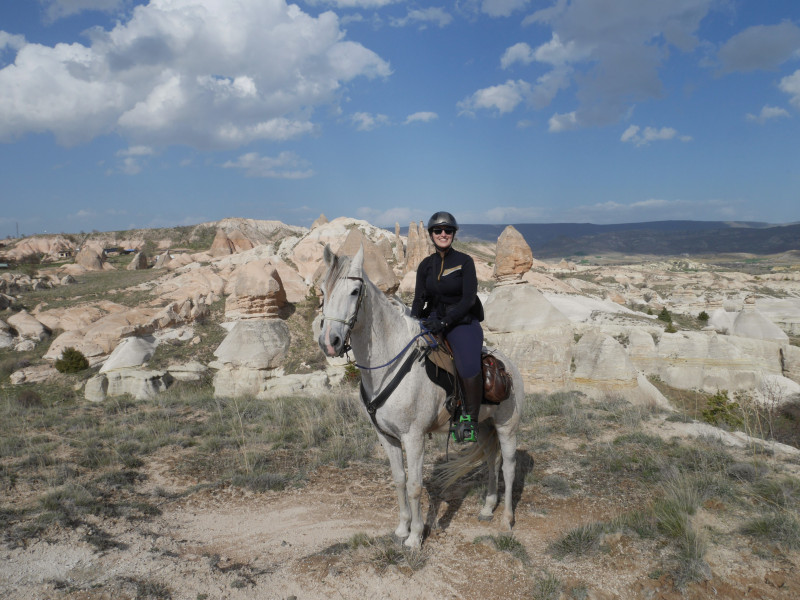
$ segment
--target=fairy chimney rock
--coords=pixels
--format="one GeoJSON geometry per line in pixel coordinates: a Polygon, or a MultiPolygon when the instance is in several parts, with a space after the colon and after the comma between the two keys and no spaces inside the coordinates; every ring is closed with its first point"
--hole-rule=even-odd
{"type": "Polygon", "coordinates": [[[265,259],[249,262],[236,270],[232,294],[226,299],[225,308],[225,320],[234,320],[278,317],[280,311],[287,303],[286,294],[279,274],[276,268],[265,259]]]}
{"type": "Polygon", "coordinates": [[[312,230],[320,226],[328,223],[329,222],[327,218],[324,214],[320,214],[320,216],[312,223],[311,228],[312,230]]]}
{"type": "Polygon", "coordinates": [[[494,278],[499,281],[508,281],[519,280],[533,266],[533,253],[521,233],[509,224],[498,238],[496,250],[496,259],[494,267],[494,278]]]}
{"type": "Polygon", "coordinates": [[[387,261],[380,247],[369,240],[357,228],[351,230],[344,241],[338,249],[336,253],[341,256],[354,256],[360,247],[364,247],[364,270],[371,281],[384,293],[391,294],[395,292],[399,286],[399,281],[387,261]]]}
{"type": "Polygon", "coordinates": [[[432,252],[432,243],[429,239],[422,221],[418,225],[412,221],[409,226],[409,230],[406,257],[406,267],[405,272],[416,271],[421,261],[432,252]]]}
{"type": "Polygon", "coordinates": [[[76,264],[80,265],[89,270],[103,270],[103,259],[101,253],[91,246],[84,246],[78,253],[75,259],[76,264]]]}

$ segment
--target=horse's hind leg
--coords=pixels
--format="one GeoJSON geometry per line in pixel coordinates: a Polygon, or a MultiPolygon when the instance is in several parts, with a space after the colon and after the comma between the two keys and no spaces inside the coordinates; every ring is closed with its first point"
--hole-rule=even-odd
{"type": "Polygon", "coordinates": [[[484,447],[485,457],[487,464],[487,492],[484,505],[477,518],[482,521],[488,521],[492,520],[498,497],[498,487],[499,471],[500,465],[498,459],[498,446],[496,432],[492,429],[483,425],[479,435],[479,439],[486,439],[487,441],[484,447]],[[486,436],[490,436],[488,440],[486,436]]]}
{"type": "Polygon", "coordinates": [[[504,498],[504,522],[510,531],[514,524],[513,490],[516,468],[516,451],[517,447],[516,432],[503,431],[499,429],[498,433],[502,458],[502,466],[504,478],[505,491],[504,498]]]}
{"type": "Polygon", "coordinates": [[[397,442],[389,439],[380,433],[378,433],[379,439],[389,459],[392,476],[397,496],[399,512],[399,523],[394,533],[399,539],[405,539],[409,536],[411,519],[411,514],[409,506],[406,488],[406,476],[403,461],[403,455],[402,446],[397,442]]]}

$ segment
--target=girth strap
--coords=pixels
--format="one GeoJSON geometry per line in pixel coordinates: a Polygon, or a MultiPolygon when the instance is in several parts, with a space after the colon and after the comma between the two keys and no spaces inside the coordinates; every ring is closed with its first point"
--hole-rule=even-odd
{"type": "Polygon", "coordinates": [[[424,360],[430,350],[429,346],[425,348],[415,348],[404,361],[397,372],[385,388],[378,393],[372,400],[369,400],[362,382],[360,385],[360,397],[376,429],[384,435],[394,439],[400,441],[397,437],[385,431],[378,425],[376,417],[377,410],[383,406],[387,400],[396,389],[402,380],[409,372],[415,360],[424,360]]]}

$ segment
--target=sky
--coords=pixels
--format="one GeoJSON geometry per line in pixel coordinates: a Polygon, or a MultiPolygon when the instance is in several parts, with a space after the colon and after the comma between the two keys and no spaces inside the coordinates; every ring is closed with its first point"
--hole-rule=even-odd
{"type": "Polygon", "coordinates": [[[321,215],[355,217],[392,229],[447,209],[462,223],[618,223],[682,219],[790,223],[800,219],[800,0],[468,0],[421,3],[399,0],[312,0],[292,4],[281,0],[3,0],[0,4],[0,237],[193,225],[229,217],[275,220],[307,227],[321,215]]]}

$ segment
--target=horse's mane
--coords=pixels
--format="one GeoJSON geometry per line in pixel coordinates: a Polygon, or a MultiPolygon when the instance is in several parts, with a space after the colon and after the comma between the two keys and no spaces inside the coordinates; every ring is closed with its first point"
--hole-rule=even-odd
{"type": "Polygon", "coordinates": [[[342,256],[340,257],[336,257],[336,260],[331,264],[324,277],[322,284],[323,286],[323,290],[330,290],[335,283],[340,279],[346,276],[349,271],[351,260],[351,256],[342,256]]]}

